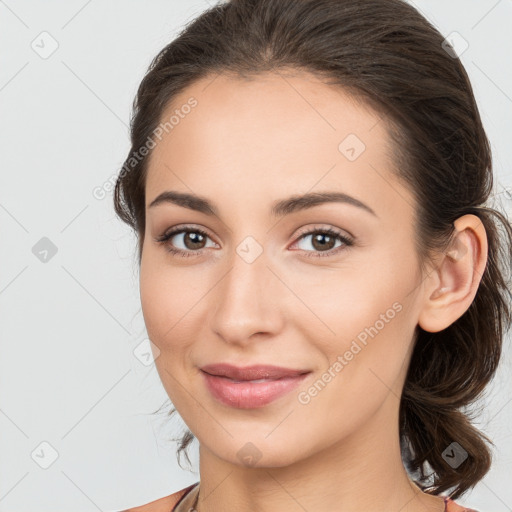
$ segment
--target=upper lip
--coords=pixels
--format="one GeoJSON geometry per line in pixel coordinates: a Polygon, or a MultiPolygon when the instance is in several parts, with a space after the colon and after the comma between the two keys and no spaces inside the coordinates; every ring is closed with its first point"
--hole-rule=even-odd
{"type": "Polygon", "coordinates": [[[244,381],[264,379],[278,379],[286,377],[296,377],[305,373],[309,373],[309,370],[298,370],[270,365],[256,365],[243,367],[239,367],[225,363],[202,366],[201,370],[211,375],[227,377],[233,380],[244,381]]]}

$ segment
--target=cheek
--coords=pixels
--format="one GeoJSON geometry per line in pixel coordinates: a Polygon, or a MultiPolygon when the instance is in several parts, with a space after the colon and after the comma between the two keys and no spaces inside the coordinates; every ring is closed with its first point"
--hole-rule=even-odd
{"type": "Polygon", "coordinates": [[[144,320],[150,338],[162,351],[167,343],[166,340],[171,338],[177,323],[183,314],[181,310],[183,302],[178,299],[182,296],[179,280],[175,277],[153,256],[149,254],[144,254],[141,262],[140,273],[140,297],[144,320]]]}
{"type": "Polygon", "coordinates": [[[379,321],[382,316],[394,318],[396,311],[392,306],[397,302],[402,303],[406,294],[408,275],[401,274],[399,283],[393,270],[388,267],[384,260],[380,259],[380,265],[354,265],[349,268],[327,269],[316,269],[316,272],[303,272],[299,280],[294,278],[294,296],[289,301],[294,310],[294,318],[309,326],[312,331],[330,340],[331,347],[339,339],[341,344],[361,333],[379,321]]]}
{"type": "Polygon", "coordinates": [[[139,282],[141,304],[145,325],[150,338],[155,343],[160,346],[159,338],[158,334],[162,332],[164,328],[161,322],[165,315],[165,301],[162,301],[162,287],[158,282],[155,266],[148,262],[148,258],[143,256],[140,269],[140,284],[139,282]]]}
{"type": "Polygon", "coordinates": [[[190,346],[197,337],[197,330],[202,324],[199,316],[204,309],[206,300],[205,291],[209,288],[205,285],[207,281],[206,276],[202,276],[198,271],[163,263],[160,255],[153,256],[149,255],[142,258],[140,272],[140,298],[145,325],[150,339],[161,349],[162,360],[174,365],[177,359],[172,357],[173,354],[190,346]]]}
{"type": "Polygon", "coordinates": [[[145,326],[150,340],[158,347],[159,353],[155,361],[155,365],[163,385],[172,403],[180,408],[180,414],[187,405],[187,393],[183,394],[183,385],[189,377],[185,374],[186,366],[184,362],[188,357],[189,348],[194,337],[190,330],[194,324],[193,310],[180,291],[180,286],[187,284],[177,269],[171,270],[146,256],[142,258],[140,270],[140,297],[145,326]]]}
{"type": "Polygon", "coordinates": [[[338,375],[344,374],[351,385],[356,382],[356,386],[365,385],[365,379],[378,380],[371,370],[386,381],[393,381],[400,371],[410,345],[415,325],[413,308],[415,281],[414,264],[405,264],[394,255],[383,253],[371,263],[356,265],[352,268],[345,268],[326,273],[320,285],[313,286],[307,276],[303,277],[296,291],[302,302],[296,302],[296,313],[294,317],[300,323],[307,339],[314,340],[318,350],[323,354],[326,368],[330,367],[340,357],[344,359],[343,370],[334,373],[338,375]],[[307,303],[308,309],[303,308],[307,303]]]}
{"type": "MultiPolygon", "coordinates": [[[[324,432],[326,438],[322,442],[334,441],[340,436],[347,435],[367,422],[368,418],[374,414],[388,398],[392,400],[401,395],[401,381],[407,368],[407,358],[410,339],[407,311],[402,302],[395,302],[390,306],[389,302],[382,299],[382,293],[380,299],[366,302],[364,307],[352,304],[344,311],[339,311],[336,337],[330,336],[316,337],[317,349],[325,355],[325,367],[319,370],[316,381],[300,396],[300,412],[310,418],[324,418],[328,410],[330,428],[324,432]]],[[[318,427],[318,421],[311,424],[305,422],[304,429],[311,430],[311,436],[318,427]]]]}

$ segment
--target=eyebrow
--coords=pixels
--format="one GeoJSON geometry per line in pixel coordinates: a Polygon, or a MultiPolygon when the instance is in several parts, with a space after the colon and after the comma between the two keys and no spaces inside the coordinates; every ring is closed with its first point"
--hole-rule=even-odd
{"type": "MultiPolygon", "coordinates": [[[[364,203],[357,199],[351,196],[341,192],[314,192],[301,195],[297,195],[274,202],[271,209],[271,215],[274,217],[280,217],[311,208],[321,204],[334,202],[352,205],[362,209],[375,216],[378,217],[374,210],[364,203]]],[[[159,195],[149,204],[148,208],[152,208],[161,204],[169,203],[200,212],[210,216],[219,216],[217,208],[206,198],[193,194],[174,191],[165,191],[159,195]]]]}

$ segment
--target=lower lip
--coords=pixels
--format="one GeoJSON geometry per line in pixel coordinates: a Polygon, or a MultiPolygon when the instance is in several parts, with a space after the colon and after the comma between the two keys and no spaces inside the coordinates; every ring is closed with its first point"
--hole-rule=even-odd
{"type": "Polygon", "coordinates": [[[205,379],[207,387],[214,397],[224,404],[233,407],[244,409],[248,409],[259,408],[264,406],[295,389],[309,374],[303,374],[296,377],[290,377],[262,382],[254,382],[250,381],[236,382],[226,377],[214,376],[202,371],[201,372],[205,379]]]}

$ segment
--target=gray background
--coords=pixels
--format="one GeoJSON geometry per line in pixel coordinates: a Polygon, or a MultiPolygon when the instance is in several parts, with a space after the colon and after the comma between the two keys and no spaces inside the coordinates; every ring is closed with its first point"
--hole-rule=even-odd
{"type": "MultiPolygon", "coordinates": [[[[120,0],[24,1],[0,0],[1,39],[0,70],[0,138],[2,145],[0,172],[0,351],[0,512],[113,511],[151,501],[197,481],[197,441],[193,443],[191,453],[196,473],[182,471],[175,459],[176,444],[165,437],[180,434],[186,426],[178,419],[166,426],[163,414],[152,416],[151,412],[168,401],[153,364],[143,357],[148,347],[140,308],[134,234],[114,216],[111,191],[98,200],[92,192],[100,186],[106,191],[129,151],[128,126],[131,103],[151,58],[193,17],[210,5],[204,1],[153,0],[148,2],[120,0]]],[[[512,0],[417,1],[413,3],[447,36],[456,30],[470,45],[461,57],[471,79],[493,149],[497,181],[495,195],[510,214],[512,210],[511,138],[512,132],[512,72],[510,67],[512,0]]],[[[483,403],[478,423],[496,443],[495,460],[490,474],[461,503],[488,512],[512,511],[512,427],[511,352],[508,338],[501,368],[483,403]]]]}

